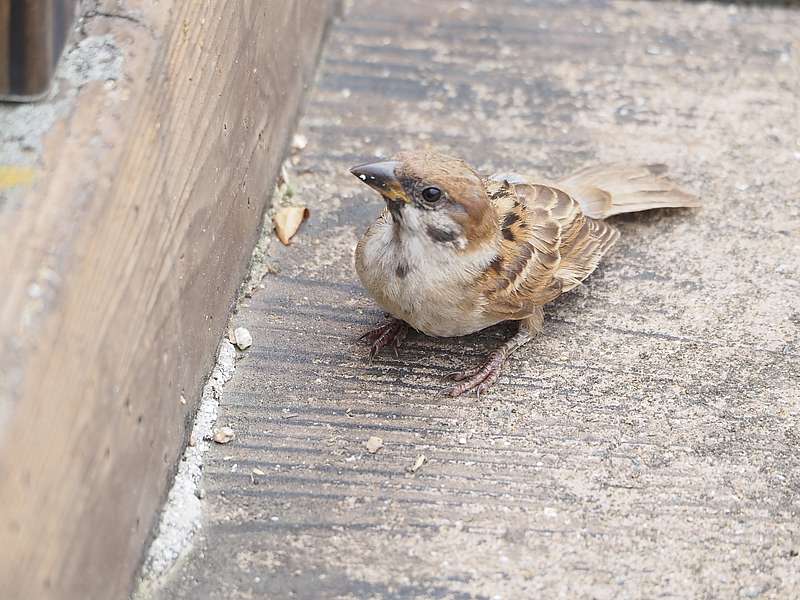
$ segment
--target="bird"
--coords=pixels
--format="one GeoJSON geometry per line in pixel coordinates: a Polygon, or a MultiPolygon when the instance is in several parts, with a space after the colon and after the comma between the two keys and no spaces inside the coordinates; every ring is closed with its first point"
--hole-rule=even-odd
{"type": "Polygon", "coordinates": [[[659,208],[699,207],[698,197],[682,190],[666,176],[666,165],[615,163],[584,168],[564,178],[550,182],[513,173],[499,173],[484,177],[460,158],[431,150],[403,151],[392,158],[355,166],[349,171],[382,196],[386,207],[358,241],[355,251],[355,269],[363,287],[389,317],[360,337],[370,345],[370,360],[388,346],[397,352],[411,328],[428,336],[448,338],[467,335],[508,320],[517,323],[517,332],[479,364],[448,374],[454,384],[443,392],[453,397],[474,391],[478,397],[496,382],[510,354],[534,338],[544,327],[544,306],[583,283],[618,240],[620,231],[604,219],[615,215],[659,208]]]}

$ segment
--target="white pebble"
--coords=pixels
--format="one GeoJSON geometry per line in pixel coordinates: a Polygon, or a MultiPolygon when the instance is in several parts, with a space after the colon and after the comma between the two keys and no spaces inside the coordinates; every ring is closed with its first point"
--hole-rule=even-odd
{"type": "Polygon", "coordinates": [[[236,346],[241,350],[244,350],[248,348],[252,345],[252,337],[250,333],[246,328],[242,327],[237,327],[234,332],[234,338],[236,346]]]}

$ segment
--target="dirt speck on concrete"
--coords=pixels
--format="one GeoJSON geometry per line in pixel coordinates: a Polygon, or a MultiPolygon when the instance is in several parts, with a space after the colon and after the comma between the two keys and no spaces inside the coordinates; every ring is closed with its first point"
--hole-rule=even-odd
{"type": "Polygon", "coordinates": [[[378,452],[384,446],[382,438],[375,436],[371,436],[365,443],[365,447],[370,454],[374,454],[378,452]]]}

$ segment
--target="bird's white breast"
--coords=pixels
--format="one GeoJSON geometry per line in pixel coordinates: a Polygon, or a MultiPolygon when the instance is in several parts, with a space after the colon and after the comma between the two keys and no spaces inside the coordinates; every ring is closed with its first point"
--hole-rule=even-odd
{"type": "Polygon", "coordinates": [[[415,329],[430,336],[449,337],[469,334],[494,324],[499,320],[486,315],[474,282],[495,256],[493,248],[483,248],[472,253],[456,251],[455,247],[435,242],[428,237],[395,230],[391,218],[380,219],[371,226],[360,243],[356,256],[356,269],[363,284],[372,297],[390,314],[405,321],[415,329]]]}

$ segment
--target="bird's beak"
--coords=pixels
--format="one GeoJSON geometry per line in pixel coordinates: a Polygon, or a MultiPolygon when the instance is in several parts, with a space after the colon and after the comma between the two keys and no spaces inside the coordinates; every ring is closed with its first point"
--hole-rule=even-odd
{"type": "Polygon", "coordinates": [[[400,165],[399,161],[390,160],[365,164],[354,167],[350,170],[352,174],[377,191],[387,200],[398,202],[408,202],[408,199],[395,173],[397,169],[400,165]]]}

